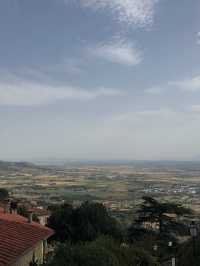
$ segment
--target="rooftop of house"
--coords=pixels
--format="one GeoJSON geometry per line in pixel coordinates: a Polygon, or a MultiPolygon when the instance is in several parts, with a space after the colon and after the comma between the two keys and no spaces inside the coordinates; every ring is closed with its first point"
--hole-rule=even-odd
{"type": "Polygon", "coordinates": [[[38,216],[49,216],[50,214],[51,213],[47,210],[42,208],[35,207],[30,208],[29,209],[28,208],[29,212],[31,212],[37,215],[38,216]]]}
{"type": "Polygon", "coordinates": [[[0,266],[12,265],[16,260],[22,256],[27,252],[33,248],[39,241],[44,240],[48,238],[54,234],[53,230],[34,222],[29,223],[28,219],[16,214],[4,213],[4,209],[0,208],[0,266]]]}

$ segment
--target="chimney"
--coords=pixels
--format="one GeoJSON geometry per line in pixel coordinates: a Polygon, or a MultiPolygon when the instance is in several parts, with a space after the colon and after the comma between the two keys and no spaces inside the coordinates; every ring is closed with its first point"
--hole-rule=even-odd
{"type": "Polygon", "coordinates": [[[28,213],[28,223],[32,223],[33,221],[33,213],[34,212],[30,211],[28,213]]]}

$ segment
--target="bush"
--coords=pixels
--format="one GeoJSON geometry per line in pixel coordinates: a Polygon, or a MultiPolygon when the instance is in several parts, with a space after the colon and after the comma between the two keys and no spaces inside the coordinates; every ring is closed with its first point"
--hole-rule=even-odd
{"type": "Polygon", "coordinates": [[[130,247],[125,245],[123,246],[111,239],[107,237],[101,237],[96,240],[92,242],[83,243],[79,243],[74,245],[70,243],[64,244],[59,247],[53,260],[48,266],[110,266],[153,266],[157,265],[156,263],[150,255],[142,250],[139,250],[133,247],[130,247]]]}

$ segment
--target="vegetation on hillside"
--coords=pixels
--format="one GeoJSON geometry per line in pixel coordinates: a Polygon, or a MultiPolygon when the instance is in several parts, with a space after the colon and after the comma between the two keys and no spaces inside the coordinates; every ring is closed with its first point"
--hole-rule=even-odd
{"type": "MultiPolygon", "coordinates": [[[[163,265],[163,261],[170,261],[171,257],[176,257],[177,266],[199,266],[200,256],[200,235],[195,239],[191,240],[188,234],[188,222],[194,214],[192,210],[184,207],[182,205],[172,202],[160,202],[154,198],[145,196],[141,204],[135,213],[133,221],[129,228],[124,229],[116,219],[114,219],[104,205],[99,203],[86,201],[76,208],[69,204],[64,204],[56,206],[51,206],[51,215],[48,220],[48,226],[55,230],[55,234],[51,239],[56,247],[54,255],[46,265],[47,266],[109,266],[154,266],[163,265]],[[189,240],[180,244],[180,237],[187,236],[189,240]],[[171,243],[170,247],[167,243],[171,243]]],[[[28,218],[28,209],[24,206],[18,206],[13,200],[10,207],[14,209],[17,207],[18,214],[28,218]]],[[[0,202],[9,198],[9,194],[6,189],[0,188],[0,202]]],[[[34,215],[33,220],[38,222],[38,218],[34,215]]],[[[34,261],[32,265],[38,265],[34,261]]]]}
{"type": "Polygon", "coordinates": [[[56,241],[57,245],[55,256],[48,266],[56,266],[60,265],[75,266],[139,266],[162,265],[162,262],[169,260],[174,256],[180,257],[180,266],[187,266],[186,261],[192,256],[191,245],[191,241],[187,242],[183,245],[179,244],[179,238],[188,235],[188,225],[184,220],[190,218],[194,214],[191,210],[173,202],[159,202],[155,199],[150,197],[143,197],[143,201],[137,210],[136,215],[131,226],[127,230],[123,230],[118,221],[111,216],[106,208],[100,203],[85,202],[80,206],[76,208],[69,204],[65,204],[60,206],[55,206],[51,208],[52,214],[48,221],[48,226],[55,230],[55,235],[52,240],[56,241]],[[185,253],[183,257],[179,254],[185,253]],[[184,252],[184,248],[189,252],[184,252]],[[171,243],[169,247],[168,243],[171,243]]]}
{"type": "Polygon", "coordinates": [[[144,266],[154,266],[158,265],[155,261],[155,259],[142,249],[138,249],[134,247],[130,247],[119,243],[108,237],[101,237],[92,242],[80,243],[75,244],[67,243],[62,245],[58,247],[56,254],[52,262],[47,265],[50,266],[98,266],[144,266]]]}
{"type": "Polygon", "coordinates": [[[110,216],[106,208],[102,204],[98,203],[93,203],[85,202],[80,207],[74,208],[71,206],[73,205],[65,204],[52,209],[52,214],[48,221],[48,226],[55,230],[55,234],[54,239],[61,242],[70,241],[74,242],[83,241],[91,241],[96,239],[100,235],[107,235],[117,239],[121,239],[122,233],[120,225],[114,218],[110,216]]]}

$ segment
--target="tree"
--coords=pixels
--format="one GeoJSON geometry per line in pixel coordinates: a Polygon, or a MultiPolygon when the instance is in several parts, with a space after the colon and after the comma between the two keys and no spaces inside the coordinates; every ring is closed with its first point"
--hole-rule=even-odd
{"type": "Polygon", "coordinates": [[[182,205],[172,202],[160,202],[155,199],[151,197],[143,197],[143,202],[137,212],[138,217],[135,223],[141,225],[145,223],[149,223],[152,225],[158,224],[158,229],[160,234],[183,234],[185,233],[187,229],[185,225],[180,219],[182,217],[193,214],[192,210],[184,207],[182,205]]]}
{"type": "Polygon", "coordinates": [[[21,207],[20,205],[17,209],[17,213],[22,216],[27,218],[28,216],[28,212],[27,208],[23,205],[21,207]]]}
{"type": "Polygon", "coordinates": [[[133,266],[131,265],[140,266],[153,266],[157,265],[151,256],[146,252],[142,250],[139,250],[133,247],[124,246],[108,237],[101,237],[92,242],[73,244],[68,243],[59,247],[52,262],[47,266],[97,266],[95,265],[102,266],[133,266]]]}
{"type": "Polygon", "coordinates": [[[73,242],[84,241],[91,241],[97,238],[101,234],[105,235],[109,235],[115,238],[121,238],[121,231],[120,227],[118,223],[115,219],[110,216],[106,208],[102,204],[98,203],[94,203],[84,202],[80,207],[74,208],[68,204],[62,205],[57,208],[53,208],[52,214],[48,220],[48,226],[55,230],[56,233],[54,237],[57,240],[64,243],[67,239],[73,242]]]}
{"type": "Polygon", "coordinates": [[[200,264],[200,235],[197,235],[199,236],[195,239],[195,242],[193,242],[194,240],[190,239],[186,242],[181,245],[177,253],[178,261],[178,266],[199,266],[200,264]]]}
{"type": "Polygon", "coordinates": [[[73,222],[76,228],[76,233],[74,236],[75,240],[80,241],[78,240],[85,241],[89,241],[93,240],[102,234],[104,235],[108,235],[118,239],[121,238],[121,229],[119,224],[114,218],[110,216],[106,208],[103,204],[97,203],[84,202],[79,208],[78,208],[74,211],[73,220],[73,222]]]}
{"type": "MultiPolygon", "coordinates": [[[[26,218],[30,217],[29,216],[29,213],[27,207],[23,205],[18,207],[17,208],[17,213],[22,216],[26,218]]],[[[32,215],[33,221],[38,222],[39,222],[38,216],[34,213],[33,212],[33,217],[32,215]]]]}
{"type": "Polygon", "coordinates": [[[74,231],[73,224],[73,214],[74,210],[71,204],[63,204],[63,205],[52,208],[52,213],[48,220],[47,225],[51,228],[55,230],[55,234],[53,238],[58,241],[63,242],[64,242],[67,240],[72,240],[73,236],[73,229],[74,231]]]}
{"type": "Polygon", "coordinates": [[[171,248],[168,247],[168,242],[171,241],[173,242],[173,249],[178,247],[178,236],[183,236],[188,235],[188,227],[186,223],[181,219],[185,216],[191,216],[193,213],[193,211],[173,202],[160,202],[155,199],[151,197],[143,197],[143,201],[139,208],[136,212],[137,216],[136,220],[134,221],[128,231],[128,236],[129,242],[137,245],[138,247],[142,247],[146,250],[153,254],[153,247],[155,244],[159,247],[159,251],[156,255],[162,260],[167,258],[171,251],[171,248]]]}
{"type": "Polygon", "coordinates": [[[2,201],[8,199],[9,195],[9,192],[4,188],[0,188],[0,201],[2,201]]]}

